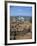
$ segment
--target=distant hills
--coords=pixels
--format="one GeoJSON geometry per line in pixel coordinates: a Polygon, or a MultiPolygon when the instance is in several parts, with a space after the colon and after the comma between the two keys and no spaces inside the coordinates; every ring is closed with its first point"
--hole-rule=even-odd
{"type": "Polygon", "coordinates": [[[10,16],[10,21],[14,20],[19,21],[32,21],[32,16],[10,16]]]}

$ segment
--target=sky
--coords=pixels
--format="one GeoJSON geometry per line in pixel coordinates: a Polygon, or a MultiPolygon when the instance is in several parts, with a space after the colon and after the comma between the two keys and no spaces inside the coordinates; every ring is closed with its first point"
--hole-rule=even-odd
{"type": "Polygon", "coordinates": [[[24,6],[10,6],[10,16],[32,16],[32,7],[24,6]]]}

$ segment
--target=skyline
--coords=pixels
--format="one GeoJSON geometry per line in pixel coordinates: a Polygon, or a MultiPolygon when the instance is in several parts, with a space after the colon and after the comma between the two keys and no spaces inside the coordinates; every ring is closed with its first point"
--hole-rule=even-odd
{"type": "Polygon", "coordinates": [[[10,16],[32,16],[32,7],[27,7],[29,6],[25,7],[27,6],[10,6],[10,16]]]}

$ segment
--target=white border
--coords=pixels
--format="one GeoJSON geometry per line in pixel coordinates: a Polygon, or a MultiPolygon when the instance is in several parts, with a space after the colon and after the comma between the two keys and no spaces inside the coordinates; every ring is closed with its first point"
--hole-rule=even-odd
{"type": "Polygon", "coordinates": [[[34,42],[34,37],[35,33],[34,35],[35,29],[34,23],[35,25],[34,20],[35,20],[34,15],[35,15],[34,10],[34,4],[24,4],[12,3],[8,3],[7,6],[7,43],[18,43],[29,42],[34,42]],[[32,39],[28,39],[22,40],[10,40],[10,6],[25,6],[32,7],[32,39]]]}

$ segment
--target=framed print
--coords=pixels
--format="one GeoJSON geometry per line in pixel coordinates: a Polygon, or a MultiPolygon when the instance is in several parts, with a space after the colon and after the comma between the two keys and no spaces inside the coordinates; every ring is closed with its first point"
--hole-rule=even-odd
{"type": "Polygon", "coordinates": [[[36,43],[36,2],[25,2],[17,1],[19,2],[15,1],[5,1],[5,45],[10,45],[23,44],[31,44],[36,43]]]}

